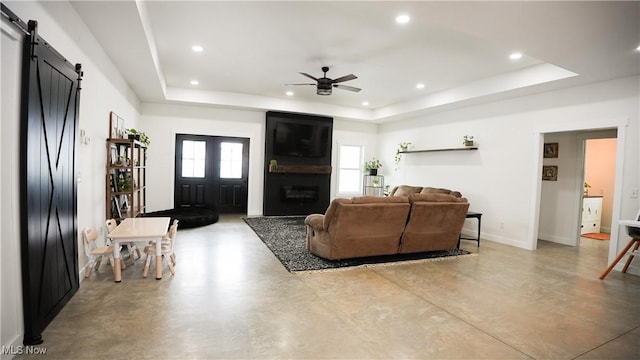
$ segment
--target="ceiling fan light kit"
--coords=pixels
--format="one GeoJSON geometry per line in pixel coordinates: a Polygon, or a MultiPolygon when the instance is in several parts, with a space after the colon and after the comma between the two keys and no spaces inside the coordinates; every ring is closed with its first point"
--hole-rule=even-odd
{"type": "Polygon", "coordinates": [[[356,87],[344,85],[339,85],[338,83],[351,80],[357,79],[357,76],[351,74],[347,75],[334,79],[327,78],[326,74],[329,70],[329,67],[325,66],[322,70],[324,74],[322,78],[317,78],[313,76],[306,73],[300,72],[300,74],[316,81],[316,84],[286,84],[287,86],[306,85],[315,85],[317,89],[317,95],[327,96],[332,94],[332,88],[337,88],[350,91],[357,92],[361,91],[361,89],[356,87]]]}

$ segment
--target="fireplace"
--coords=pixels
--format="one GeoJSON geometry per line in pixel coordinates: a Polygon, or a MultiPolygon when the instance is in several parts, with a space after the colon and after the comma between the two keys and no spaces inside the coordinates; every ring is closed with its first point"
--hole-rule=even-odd
{"type": "Polygon", "coordinates": [[[268,111],[266,117],[265,150],[265,171],[263,215],[306,215],[314,213],[324,213],[329,205],[330,199],[332,131],[333,118],[312,115],[274,112],[268,111]]]}
{"type": "Polygon", "coordinates": [[[319,187],[317,186],[291,185],[281,186],[281,200],[289,202],[314,202],[318,201],[319,187]]]}

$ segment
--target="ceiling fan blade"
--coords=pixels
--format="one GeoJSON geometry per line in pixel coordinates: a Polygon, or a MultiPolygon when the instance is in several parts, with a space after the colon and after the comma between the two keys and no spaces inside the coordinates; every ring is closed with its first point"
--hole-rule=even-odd
{"type": "Polygon", "coordinates": [[[290,86],[305,85],[311,85],[315,86],[318,84],[304,83],[296,83],[294,84],[285,84],[285,86],[290,86]]]}
{"type": "Polygon", "coordinates": [[[307,77],[312,79],[316,81],[318,81],[318,79],[313,76],[306,73],[300,72],[300,74],[307,77]]]}
{"type": "Polygon", "coordinates": [[[337,83],[352,80],[357,79],[357,76],[353,75],[354,74],[349,74],[336,79],[332,80],[332,83],[337,83]]]}
{"type": "Polygon", "coordinates": [[[337,88],[350,91],[357,92],[361,91],[361,89],[356,87],[345,85],[341,85],[335,84],[334,87],[337,88]]]}

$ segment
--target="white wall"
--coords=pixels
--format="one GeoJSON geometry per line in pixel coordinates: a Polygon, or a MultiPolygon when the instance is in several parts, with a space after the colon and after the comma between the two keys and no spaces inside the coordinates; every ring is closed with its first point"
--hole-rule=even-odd
{"type": "MultiPolygon", "coordinates": [[[[530,230],[538,226],[532,222],[533,214],[532,194],[541,171],[533,168],[541,156],[536,150],[540,129],[560,127],[564,124],[580,123],[589,128],[608,119],[626,119],[628,123],[624,153],[624,166],[622,184],[622,202],[619,210],[620,218],[631,218],[640,206],[639,199],[629,197],[631,189],[638,187],[640,167],[639,152],[639,77],[632,77],[502,101],[422,116],[394,123],[384,124],[379,128],[381,157],[386,162],[392,162],[398,142],[411,141],[416,149],[445,148],[460,146],[464,134],[474,135],[480,149],[476,151],[406,154],[400,167],[391,180],[396,183],[447,187],[461,191],[470,201],[470,210],[483,212],[482,231],[484,238],[524,248],[530,248],[527,238],[530,230]]],[[[628,240],[621,228],[621,241],[616,244],[618,251],[628,240]]],[[[573,212],[566,216],[575,216],[573,212]]]]}
{"type": "Polygon", "coordinates": [[[19,139],[20,70],[22,34],[12,26],[3,17],[1,25],[1,68],[0,72],[1,88],[0,92],[1,108],[0,137],[2,141],[0,145],[0,214],[0,302],[1,346],[17,344],[23,334],[21,271],[20,263],[19,192],[17,191],[19,183],[19,167],[18,163],[19,143],[15,139],[19,139]]]}
{"type": "MultiPolygon", "coordinates": [[[[108,136],[110,111],[115,111],[127,120],[126,127],[137,125],[139,102],[129,87],[77,14],[67,2],[36,2],[2,1],[5,5],[25,22],[32,19],[38,21],[38,33],[71,63],[81,63],[84,73],[80,98],[79,129],[84,129],[90,141],[89,145],[78,145],[76,163],[78,170],[78,218],[79,266],[81,270],[86,263],[80,233],[85,226],[95,226],[102,230],[105,216],[105,140],[108,136]]],[[[3,172],[2,183],[2,258],[2,301],[1,305],[2,317],[2,346],[17,345],[22,343],[23,327],[21,300],[20,264],[15,255],[20,249],[19,228],[19,205],[17,195],[19,191],[17,162],[19,153],[18,118],[19,110],[15,108],[17,100],[7,97],[12,91],[5,93],[5,86],[11,87],[10,78],[4,74],[21,74],[15,63],[4,60],[22,57],[15,51],[21,51],[21,47],[15,48],[8,43],[3,30],[2,43],[2,148],[1,156],[3,172]],[[14,173],[7,174],[5,170],[14,168],[14,173]],[[11,256],[11,260],[5,262],[5,256],[11,256]]],[[[13,92],[18,98],[20,92],[13,92]]]]}

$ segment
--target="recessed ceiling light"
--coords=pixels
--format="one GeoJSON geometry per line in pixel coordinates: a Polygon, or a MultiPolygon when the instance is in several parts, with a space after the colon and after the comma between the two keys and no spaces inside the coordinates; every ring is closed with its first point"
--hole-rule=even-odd
{"type": "Polygon", "coordinates": [[[407,15],[403,14],[396,17],[396,22],[400,24],[405,24],[409,22],[410,21],[410,17],[407,15]]]}
{"type": "Polygon", "coordinates": [[[294,94],[294,92],[292,91],[287,91],[286,94],[288,96],[293,96],[294,94]]]}
{"type": "Polygon", "coordinates": [[[513,60],[517,60],[522,58],[522,53],[518,52],[516,52],[511,54],[510,53],[509,58],[513,60]]]}
{"type": "Polygon", "coordinates": [[[640,51],[640,45],[634,50],[639,51],[640,51]]]}
{"type": "Polygon", "coordinates": [[[362,106],[368,106],[369,104],[369,102],[365,101],[363,101],[362,104],[362,106]]]}
{"type": "Polygon", "coordinates": [[[190,83],[192,85],[199,85],[199,81],[197,80],[191,80],[190,83]]]}
{"type": "Polygon", "coordinates": [[[192,45],[192,50],[195,52],[203,52],[203,47],[198,45],[194,45],[193,47],[192,45]]]}
{"type": "Polygon", "coordinates": [[[416,83],[416,88],[418,89],[422,89],[426,86],[422,83],[418,83],[417,85],[416,83]]]}

